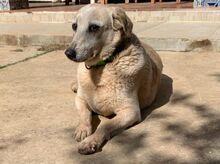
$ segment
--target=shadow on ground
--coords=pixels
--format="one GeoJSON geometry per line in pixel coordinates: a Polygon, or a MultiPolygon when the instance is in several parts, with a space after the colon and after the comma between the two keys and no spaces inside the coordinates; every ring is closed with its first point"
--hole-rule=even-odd
{"type": "Polygon", "coordinates": [[[0,151],[2,151],[6,150],[11,147],[17,146],[27,143],[29,140],[30,139],[22,136],[17,136],[13,138],[1,139],[0,140],[0,151]]]}
{"type": "MultiPolygon", "coordinates": [[[[150,163],[186,163],[184,162],[191,163],[210,163],[215,164],[220,163],[220,139],[219,141],[220,135],[220,114],[216,113],[216,109],[210,107],[206,104],[197,104],[190,100],[196,95],[192,94],[186,94],[179,92],[174,92],[174,93],[170,102],[171,106],[184,106],[185,109],[190,111],[191,113],[198,120],[192,120],[191,124],[185,124],[181,119],[177,121],[169,122],[164,121],[164,133],[168,133],[172,134],[168,137],[161,138],[162,143],[172,142],[178,141],[182,148],[191,152],[191,159],[186,161],[179,159],[178,156],[173,156],[172,158],[159,154],[152,155],[150,163]],[[199,124],[196,128],[190,128],[190,126],[194,124],[199,124]]],[[[161,115],[155,117],[156,119],[161,118],[166,118],[166,115],[161,115]]],[[[182,118],[187,118],[187,115],[183,115],[182,118]]],[[[153,114],[151,118],[155,119],[153,114]]],[[[179,151],[182,152],[181,148],[179,151]]]]}
{"type": "Polygon", "coordinates": [[[95,163],[101,163],[105,162],[107,164],[121,162],[121,159],[126,158],[122,163],[129,160],[130,163],[150,163],[148,164],[160,163],[220,163],[220,116],[216,110],[208,104],[195,102],[194,99],[197,95],[193,93],[186,93],[184,91],[173,91],[172,79],[168,75],[163,75],[162,82],[156,101],[147,109],[143,110],[142,115],[143,122],[132,127],[124,131],[110,140],[103,148],[103,151],[89,156],[82,156],[82,163],[91,163],[92,160],[95,163]],[[112,150],[108,152],[109,145],[111,145],[112,150]],[[155,130],[159,133],[154,133],[155,130]]]}
{"type": "Polygon", "coordinates": [[[219,83],[220,81],[220,73],[214,73],[209,76],[212,76],[216,78],[219,83]]]}
{"type": "MultiPolygon", "coordinates": [[[[159,91],[158,89],[158,93],[155,101],[150,107],[146,107],[148,108],[142,110],[142,120],[143,120],[151,114],[151,112],[152,112],[158,108],[164,105],[169,102],[171,96],[173,92],[173,82],[172,78],[171,78],[168,76],[164,74],[163,73],[161,80],[161,85],[159,91]]],[[[162,117],[158,115],[157,115],[157,117],[162,117]]]]}
{"type": "MultiPolygon", "coordinates": [[[[196,95],[190,94],[184,94],[179,92],[175,92],[172,99],[170,104],[177,105],[182,105],[186,108],[191,110],[191,112],[195,114],[198,119],[198,122],[201,121],[205,122],[203,123],[195,129],[189,129],[187,125],[182,124],[181,121],[173,123],[167,123],[166,127],[166,131],[173,133],[173,137],[169,138],[167,138],[167,140],[171,140],[175,137],[181,138],[182,144],[186,147],[193,151],[194,154],[197,159],[194,161],[190,161],[192,162],[196,162],[202,161],[205,163],[220,163],[220,155],[219,157],[220,149],[220,117],[219,113],[216,113],[216,109],[209,107],[209,105],[205,104],[198,104],[191,101],[189,100],[195,96],[196,95]]],[[[188,116],[184,116],[182,117],[186,117],[188,116]]]]}
{"type": "MultiPolygon", "coordinates": [[[[146,139],[148,136],[147,132],[145,131],[141,133],[132,134],[132,133],[127,130],[121,133],[117,134],[116,140],[115,138],[113,142],[108,144],[113,144],[119,146],[123,152],[123,154],[132,155],[133,151],[146,147],[146,144],[143,143],[146,139]]],[[[169,102],[171,96],[173,92],[173,89],[172,84],[173,80],[168,76],[164,74],[163,73],[161,82],[161,86],[158,92],[159,93],[155,101],[151,106],[147,108],[142,110],[142,121],[143,121],[155,110],[169,102]]],[[[91,163],[91,159],[97,163],[102,163],[104,160],[106,164],[111,163],[112,163],[112,158],[110,161],[108,158],[105,154],[103,151],[92,155],[88,157],[88,156],[84,159],[82,163],[91,163]],[[101,156],[101,158],[97,160],[97,156],[101,156]]],[[[100,122],[100,120],[97,115],[93,115],[93,125],[96,130],[100,122]]],[[[157,117],[163,117],[163,115],[157,115],[157,117]]],[[[131,127],[138,126],[139,125],[135,125],[131,127]]]]}

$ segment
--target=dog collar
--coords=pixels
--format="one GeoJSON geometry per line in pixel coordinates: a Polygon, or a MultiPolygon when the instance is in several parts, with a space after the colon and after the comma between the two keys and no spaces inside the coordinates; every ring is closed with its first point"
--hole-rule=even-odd
{"type": "Polygon", "coordinates": [[[130,41],[129,42],[130,38],[125,38],[125,40],[121,40],[116,47],[113,53],[108,57],[104,60],[102,60],[98,61],[95,65],[89,66],[85,64],[85,67],[88,69],[94,68],[98,68],[102,66],[104,66],[108,63],[112,62],[114,60],[115,56],[117,56],[124,48],[125,50],[125,47],[130,41]],[[126,41],[127,40],[129,41],[126,41]]]}
{"type": "Polygon", "coordinates": [[[95,65],[89,66],[85,64],[85,66],[87,69],[96,68],[103,66],[104,66],[108,63],[112,62],[114,59],[114,55],[113,54],[111,55],[107,58],[105,60],[101,60],[96,63],[95,65]]]}

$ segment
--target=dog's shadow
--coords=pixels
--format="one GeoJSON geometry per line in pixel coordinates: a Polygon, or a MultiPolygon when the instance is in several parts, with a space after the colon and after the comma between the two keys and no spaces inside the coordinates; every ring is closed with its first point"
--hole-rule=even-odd
{"type": "Polygon", "coordinates": [[[155,100],[150,106],[145,108],[144,110],[143,108],[141,115],[142,113],[142,121],[146,119],[146,117],[147,117],[155,110],[168,103],[173,92],[173,82],[172,78],[171,78],[168,76],[164,74],[162,74],[161,82],[160,89],[159,87],[158,93],[155,100]]]}
{"type": "MultiPolygon", "coordinates": [[[[142,120],[143,121],[155,110],[164,105],[168,103],[173,92],[173,79],[168,76],[164,74],[162,74],[161,83],[160,88],[159,88],[157,96],[154,102],[148,107],[145,107],[147,108],[141,110],[142,120]]],[[[93,124],[93,133],[96,130],[99,125],[101,121],[98,116],[97,114],[93,113],[92,126],[93,124]]]]}

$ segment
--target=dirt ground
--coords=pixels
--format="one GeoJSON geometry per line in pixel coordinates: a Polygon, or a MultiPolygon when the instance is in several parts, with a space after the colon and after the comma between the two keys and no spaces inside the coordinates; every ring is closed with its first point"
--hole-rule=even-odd
{"type": "MultiPolygon", "coordinates": [[[[142,116],[143,121],[114,137],[103,146],[102,151],[95,154],[86,156],[78,154],[77,149],[77,143],[72,136],[78,121],[77,115],[74,104],[74,94],[70,88],[70,84],[75,78],[77,65],[67,59],[62,51],[56,51],[48,53],[39,52],[43,54],[36,56],[37,48],[27,48],[0,46],[0,63],[1,67],[0,72],[0,164],[70,164],[106,164],[119,163],[144,164],[167,163],[220,163],[220,53],[202,52],[181,53],[177,52],[159,52],[164,64],[162,83],[157,99],[153,105],[143,111],[142,116]]],[[[97,116],[93,116],[97,123],[99,123],[97,116]]]]}

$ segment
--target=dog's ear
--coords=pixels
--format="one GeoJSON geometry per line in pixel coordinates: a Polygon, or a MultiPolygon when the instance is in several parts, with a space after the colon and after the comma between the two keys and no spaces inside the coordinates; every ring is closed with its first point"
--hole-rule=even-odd
{"type": "Polygon", "coordinates": [[[127,37],[131,36],[133,27],[133,24],[130,19],[126,14],[124,10],[120,8],[114,8],[112,14],[112,23],[113,29],[118,31],[118,30],[122,31],[125,37],[127,37]]]}

